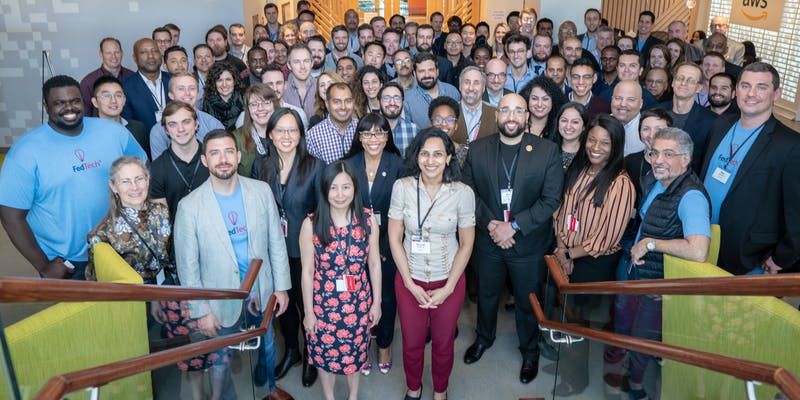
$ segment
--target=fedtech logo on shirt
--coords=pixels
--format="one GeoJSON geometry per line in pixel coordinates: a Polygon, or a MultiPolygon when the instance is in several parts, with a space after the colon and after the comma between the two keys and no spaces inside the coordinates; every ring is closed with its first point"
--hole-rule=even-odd
{"type": "Polygon", "coordinates": [[[90,169],[99,168],[101,165],[101,161],[99,160],[88,162],[85,161],[86,157],[85,151],[81,149],[74,149],[73,153],[75,157],[79,162],[78,164],[74,164],[72,167],[73,172],[77,173],[85,171],[90,169]]]}
{"type": "Polygon", "coordinates": [[[237,225],[239,217],[238,213],[234,211],[230,211],[227,215],[229,221],[234,227],[228,231],[229,235],[232,236],[241,233],[247,233],[247,225],[237,225]]]}

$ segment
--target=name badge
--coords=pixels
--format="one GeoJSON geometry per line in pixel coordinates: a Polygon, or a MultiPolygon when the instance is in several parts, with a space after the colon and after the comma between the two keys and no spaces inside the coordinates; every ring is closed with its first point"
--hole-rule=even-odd
{"type": "Polygon", "coordinates": [[[288,222],[285,217],[281,217],[280,219],[281,229],[284,237],[287,237],[288,235],[288,222]]]}
{"type": "Polygon", "coordinates": [[[503,210],[503,218],[504,222],[510,222],[511,220],[511,211],[507,209],[503,210]]]}
{"type": "Polygon", "coordinates": [[[378,226],[381,226],[382,222],[381,216],[380,212],[374,212],[373,214],[375,217],[378,223],[378,226]]]}
{"type": "Polygon", "coordinates": [[[579,222],[577,218],[571,214],[568,214],[565,219],[565,223],[569,232],[577,232],[579,228],[579,222]]]}
{"type": "Polygon", "coordinates": [[[155,111],[155,119],[157,124],[159,124],[161,123],[162,115],[162,110],[158,109],[160,110],[155,111]]]}
{"type": "Polygon", "coordinates": [[[345,275],[336,280],[336,288],[337,292],[352,292],[356,290],[356,284],[354,275],[345,275]]]}
{"type": "Polygon", "coordinates": [[[423,239],[421,235],[412,235],[412,244],[411,248],[412,254],[430,254],[431,249],[429,241],[423,239]]]}
{"type": "Polygon", "coordinates": [[[500,192],[501,203],[504,205],[510,205],[512,200],[513,193],[513,189],[501,189],[500,192]]]}
{"type": "Polygon", "coordinates": [[[731,175],[731,173],[726,171],[723,169],[719,167],[717,167],[712,174],[712,177],[716,180],[723,184],[727,184],[727,182],[731,175]]]}

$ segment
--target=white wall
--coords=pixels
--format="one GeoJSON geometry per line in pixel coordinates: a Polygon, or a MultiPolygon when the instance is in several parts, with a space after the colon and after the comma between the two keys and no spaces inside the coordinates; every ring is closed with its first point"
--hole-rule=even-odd
{"type": "Polygon", "coordinates": [[[570,20],[576,24],[578,34],[585,32],[585,28],[583,15],[586,9],[591,8],[601,9],[602,5],[601,0],[570,0],[566,2],[563,0],[541,0],[540,17],[548,17],[554,21],[554,41],[558,41],[557,30],[560,24],[566,20],[570,20]]]}
{"type": "Polygon", "coordinates": [[[204,41],[205,32],[216,23],[227,24],[243,21],[243,2],[227,0],[133,0],[123,1],[85,0],[61,0],[43,1],[21,0],[1,0],[3,16],[0,20],[0,139],[0,147],[8,147],[25,132],[41,123],[42,50],[49,51],[55,74],[67,74],[79,81],[88,73],[100,65],[98,50],[99,41],[106,36],[116,37],[122,42],[124,57],[123,66],[136,70],[131,57],[133,42],[142,37],[150,37],[153,28],[169,22],[177,24],[182,30],[180,44],[190,51],[193,46],[204,41]]]}

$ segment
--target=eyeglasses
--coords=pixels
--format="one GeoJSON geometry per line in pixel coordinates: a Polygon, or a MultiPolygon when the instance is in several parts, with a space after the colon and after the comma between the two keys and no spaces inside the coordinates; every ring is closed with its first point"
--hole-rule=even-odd
{"type": "Polygon", "coordinates": [[[113,98],[118,101],[122,101],[126,99],[124,93],[119,92],[117,93],[103,93],[98,96],[101,99],[105,101],[109,101],[113,98]]]}
{"type": "Polygon", "coordinates": [[[513,113],[513,115],[518,116],[523,116],[525,112],[526,111],[522,108],[516,108],[512,109],[508,107],[502,107],[497,110],[502,114],[502,115],[507,116],[513,113]]]}
{"type": "Polygon", "coordinates": [[[508,74],[504,72],[502,73],[496,73],[498,74],[492,73],[487,73],[486,75],[489,80],[500,79],[506,79],[507,75],[508,74]]]}
{"type": "Polygon", "coordinates": [[[368,138],[377,139],[382,139],[386,136],[388,132],[386,131],[362,131],[358,133],[362,139],[370,139],[368,138]]]}
{"type": "Polygon", "coordinates": [[[516,55],[525,54],[527,51],[527,49],[526,49],[522,48],[524,49],[511,50],[507,50],[506,53],[510,55],[516,55]]]}
{"type": "Polygon", "coordinates": [[[662,152],[657,151],[659,150],[650,150],[648,154],[648,155],[651,160],[656,160],[659,156],[663,156],[666,160],[671,160],[677,156],[685,155],[687,153],[680,153],[670,150],[665,150],[662,152]]]}
{"type": "Polygon", "coordinates": [[[295,136],[299,134],[299,129],[297,128],[283,129],[279,129],[277,128],[272,131],[275,135],[279,137],[284,136],[295,136]]]}
{"type": "Polygon", "coordinates": [[[677,76],[674,80],[679,83],[685,83],[689,85],[697,84],[698,83],[698,79],[687,77],[682,75],[681,76],[677,76]]]}
{"type": "Polygon", "coordinates": [[[460,45],[463,43],[460,41],[446,41],[446,45],[460,45]]]}
{"type": "Polygon", "coordinates": [[[445,123],[449,125],[455,124],[454,123],[458,120],[454,117],[443,117],[437,116],[430,119],[433,124],[440,124],[445,123]]]}
{"type": "Polygon", "coordinates": [[[411,58],[402,58],[404,59],[399,59],[394,62],[397,65],[408,63],[411,63],[411,58]]]}
{"type": "Polygon", "coordinates": [[[273,104],[272,102],[268,101],[252,101],[248,103],[248,106],[253,109],[257,109],[261,107],[266,108],[271,108],[273,104]]]}
{"type": "Polygon", "coordinates": [[[142,175],[135,177],[133,180],[129,179],[121,179],[115,183],[119,186],[129,186],[134,185],[138,186],[143,184],[147,181],[147,177],[143,175],[142,175]]]}
{"type": "Polygon", "coordinates": [[[403,97],[399,95],[392,96],[390,95],[384,95],[381,97],[381,101],[386,102],[401,102],[403,101],[403,97]]]}

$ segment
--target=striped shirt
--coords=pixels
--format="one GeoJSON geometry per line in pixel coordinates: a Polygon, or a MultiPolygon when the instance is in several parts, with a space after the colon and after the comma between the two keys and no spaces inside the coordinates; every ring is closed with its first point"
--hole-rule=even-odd
{"type": "Polygon", "coordinates": [[[595,257],[612,254],[621,249],[619,244],[634,207],[635,201],[635,189],[627,173],[621,172],[609,187],[603,199],[602,208],[593,206],[594,191],[587,193],[583,189],[588,186],[593,178],[587,175],[584,170],[579,176],[575,184],[566,193],[559,208],[554,217],[554,225],[556,233],[567,248],[582,247],[590,256],[595,257]],[[573,232],[569,230],[567,218],[571,215],[578,219],[577,229],[573,232]]]}

